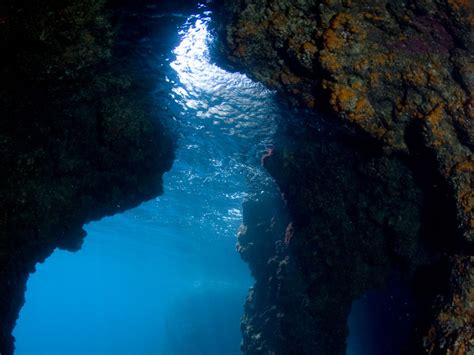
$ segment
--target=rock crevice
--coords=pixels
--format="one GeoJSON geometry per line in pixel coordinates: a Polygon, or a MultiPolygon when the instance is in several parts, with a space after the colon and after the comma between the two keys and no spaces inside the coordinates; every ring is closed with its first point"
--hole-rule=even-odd
{"type": "MultiPolygon", "coordinates": [[[[347,186],[365,196],[362,200],[348,193],[337,202],[320,187],[331,183],[319,175],[332,174],[325,168],[338,163],[328,160],[322,169],[319,157],[327,156],[320,150],[318,133],[309,129],[303,134],[305,143],[293,148],[276,140],[283,148],[272,157],[274,167],[268,167],[282,190],[287,197],[295,231],[292,239],[313,243],[326,234],[325,241],[341,238],[347,242],[359,240],[356,248],[340,254],[333,264],[345,263],[344,257],[351,256],[365,243],[369,251],[375,241],[372,235],[380,235],[381,259],[361,260],[358,265],[365,265],[367,274],[376,279],[382,264],[390,269],[404,264],[403,276],[417,281],[417,270],[424,270],[426,286],[434,291],[423,296],[429,307],[419,315],[419,330],[409,346],[413,353],[447,354],[474,351],[472,342],[473,256],[473,144],[474,130],[473,71],[474,5],[468,1],[435,0],[365,1],[314,0],[224,1],[219,6],[219,17],[227,19],[217,28],[221,41],[220,48],[229,65],[244,71],[257,80],[278,91],[295,104],[322,112],[338,125],[357,132],[357,137],[371,137],[370,159],[382,159],[372,166],[359,157],[360,167],[343,163],[340,176],[361,174],[387,194],[378,198],[396,201],[405,205],[380,206],[375,214],[362,202],[377,192],[355,182],[351,185],[337,177],[331,180],[339,183],[332,191],[347,191],[347,186]],[[367,224],[384,225],[381,232],[364,236],[352,228],[368,217],[367,224]],[[325,226],[345,214],[347,219],[334,229],[325,226]],[[340,207],[324,221],[318,221],[333,205],[340,207]],[[436,280],[436,269],[451,271],[451,275],[436,280]],[[398,175],[402,170],[411,183],[402,182],[398,175]],[[382,210],[395,216],[381,218],[382,210]],[[298,156],[311,152],[305,161],[298,156]],[[419,198],[407,199],[414,191],[419,198]],[[450,286],[436,288],[435,283],[450,286]],[[288,154],[288,149],[299,153],[288,154]],[[346,224],[351,228],[340,230],[346,224]]],[[[272,299],[276,291],[266,284],[276,276],[258,279],[244,318],[244,350],[248,353],[291,353],[291,344],[297,344],[298,334],[279,338],[260,331],[267,310],[276,305],[272,299]],[[254,295],[268,292],[266,302],[254,295]]],[[[300,265],[300,271],[317,277],[320,264],[305,255],[312,248],[293,249],[290,242],[291,264],[300,265]]],[[[331,280],[319,281],[312,297],[305,291],[310,304],[325,298],[339,297],[335,289],[323,295],[331,280]]],[[[348,299],[354,299],[357,290],[371,288],[370,283],[359,282],[351,288],[348,299]]],[[[313,344],[325,354],[340,353],[342,348],[333,351],[328,339],[326,344],[313,344]]],[[[309,317],[308,326],[320,330],[322,315],[309,317]]],[[[247,227],[245,241],[265,237],[247,227]]],[[[365,149],[361,142],[352,145],[353,154],[358,154],[365,149]]],[[[333,279],[342,279],[345,271],[334,268],[333,279]]],[[[332,248],[326,245],[327,252],[341,251],[340,239],[332,248]]],[[[341,301],[341,314],[341,320],[347,313],[347,302],[341,301]]],[[[335,334],[345,337],[342,321],[335,334]]],[[[267,264],[254,257],[249,264],[267,264]]],[[[307,289],[312,283],[307,279],[300,288],[307,289]]],[[[286,326],[301,329],[291,319],[286,326]]],[[[270,255],[279,256],[272,243],[270,255]]],[[[279,267],[275,264],[273,272],[278,273],[279,267]]],[[[281,283],[289,281],[280,275],[281,283]]],[[[377,198],[368,206],[377,205],[377,198]]]]}

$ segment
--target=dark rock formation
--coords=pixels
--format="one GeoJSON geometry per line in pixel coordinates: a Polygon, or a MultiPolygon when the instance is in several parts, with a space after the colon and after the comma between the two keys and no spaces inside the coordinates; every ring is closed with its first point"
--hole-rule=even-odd
{"type": "Polygon", "coordinates": [[[35,270],[35,264],[47,258],[56,247],[73,251],[79,249],[85,235],[82,224],[132,207],[162,192],[162,174],[169,169],[173,159],[173,147],[172,138],[160,121],[149,95],[154,86],[154,78],[138,69],[133,57],[135,45],[133,29],[127,28],[127,36],[119,30],[124,18],[119,10],[107,8],[104,1],[91,0],[31,1],[4,0],[0,5],[0,162],[0,354],[7,355],[13,354],[12,331],[24,300],[24,293],[28,275],[35,270]]]}
{"type": "Polygon", "coordinates": [[[421,242],[421,224],[423,209],[423,194],[410,170],[399,158],[372,155],[373,146],[364,151],[357,148],[369,143],[353,135],[322,123],[317,128],[292,126],[277,139],[278,144],[270,157],[266,159],[265,165],[275,178],[282,192],[287,213],[269,206],[278,206],[278,201],[249,202],[244,207],[244,224],[239,236],[239,252],[251,267],[256,283],[248,298],[242,326],[244,337],[243,350],[250,354],[345,354],[346,325],[352,302],[369,289],[381,287],[395,269],[401,272],[407,280],[414,277],[418,266],[431,263],[437,257],[425,249],[421,242]]]}
{"type": "Polygon", "coordinates": [[[416,153],[414,145],[423,145],[433,156],[436,166],[452,190],[457,204],[458,220],[467,239],[474,239],[472,225],[472,180],[473,164],[472,157],[474,104],[473,100],[474,80],[472,76],[474,65],[472,61],[474,6],[470,1],[357,1],[292,1],[278,0],[265,2],[244,0],[228,2],[224,18],[232,18],[231,24],[226,27],[226,43],[230,60],[238,64],[260,81],[287,93],[292,97],[308,106],[329,108],[341,118],[358,126],[383,143],[386,150],[416,153]]]}
{"type": "MultiPolygon", "coordinates": [[[[288,199],[288,206],[293,220],[294,234],[289,245],[299,239],[311,244],[322,234],[325,240],[352,240],[354,245],[389,244],[390,255],[379,254],[382,260],[360,261],[368,269],[365,275],[376,274],[381,264],[391,268],[400,263],[416,268],[413,246],[422,243],[430,253],[447,257],[431,260],[425,277],[427,292],[418,294],[429,305],[422,312],[410,351],[436,353],[468,353],[474,351],[472,342],[473,306],[472,268],[473,218],[473,116],[474,64],[472,60],[474,5],[471,1],[438,0],[434,1],[410,0],[389,1],[242,0],[223,2],[219,15],[227,21],[219,29],[224,53],[231,63],[270,87],[275,88],[296,104],[324,111],[341,124],[357,129],[359,136],[367,136],[379,147],[370,149],[368,155],[385,154],[377,163],[362,163],[360,168],[346,164],[344,168],[368,175],[366,180],[386,190],[388,201],[401,213],[409,209],[414,224],[418,213],[419,234],[402,222],[396,222],[399,217],[382,206],[378,209],[383,217],[375,220],[374,233],[364,234],[365,223],[345,229],[346,222],[340,220],[335,229],[324,227],[331,222],[319,220],[323,208],[341,207],[328,217],[334,224],[342,210],[350,209],[347,220],[359,215],[358,221],[373,213],[346,188],[347,184],[336,177],[326,184],[314,171],[320,167],[318,158],[298,159],[298,155],[281,155],[275,150],[271,171],[288,199]],[[346,191],[345,202],[329,203],[335,196],[326,198],[324,185],[334,184],[332,192],[346,191]],[[418,190],[421,195],[419,208],[412,198],[400,202],[418,190]],[[405,188],[399,176],[402,171],[409,183],[405,188]],[[391,227],[376,233],[388,220],[391,227]],[[443,271],[437,279],[433,276],[440,267],[443,271]],[[291,193],[291,187],[305,190],[291,193]],[[289,165],[295,171],[287,173],[289,165]],[[373,240],[373,235],[385,235],[373,240]]],[[[287,324],[285,337],[278,340],[253,326],[244,328],[244,348],[249,353],[272,353],[296,343],[299,335],[287,332],[292,328],[302,331],[295,320],[287,324]]],[[[338,314],[321,320],[321,315],[309,319],[307,327],[326,328],[322,333],[335,337],[344,336],[343,319],[348,313],[347,301],[370,284],[356,281],[350,291],[338,314]],[[327,328],[329,322],[338,323],[335,329],[327,328]]],[[[266,284],[268,275],[258,280],[252,295],[267,293],[266,300],[260,296],[247,311],[244,326],[265,315],[266,310],[274,306],[275,290],[266,284]]],[[[319,275],[320,262],[308,262],[312,248],[297,248],[290,247],[293,263],[303,273],[319,275]]],[[[309,295],[309,304],[339,295],[340,289],[332,288],[333,280],[323,280],[309,295]]],[[[365,179],[355,178],[353,187],[370,205],[382,197],[359,183],[365,179]]],[[[357,265],[348,266],[344,259],[359,252],[339,255],[340,270],[335,269],[329,274],[341,279],[348,268],[357,274],[357,265]]],[[[313,133],[294,152],[318,150],[318,134],[313,133]]],[[[329,354],[340,352],[330,340],[324,339],[324,344],[313,344],[329,354]]],[[[307,290],[314,276],[308,276],[300,288],[307,290]]],[[[361,150],[360,143],[353,145],[355,155],[361,150]]],[[[249,264],[267,264],[263,262],[252,259],[249,264]]],[[[409,272],[404,272],[407,277],[420,280],[409,272]]],[[[334,243],[334,250],[340,250],[340,243],[334,243]]],[[[271,272],[278,272],[277,262],[271,272]]],[[[332,174],[325,169],[319,174],[332,174]]],[[[253,238],[264,238],[256,233],[253,238]]]]}
{"type": "Polygon", "coordinates": [[[423,339],[425,350],[431,354],[447,353],[456,354],[471,354],[473,350],[474,327],[473,316],[474,262],[474,256],[453,256],[450,261],[449,289],[443,295],[439,295],[436,300],[435,307],[438,311],[426,335],[423,339]]]}

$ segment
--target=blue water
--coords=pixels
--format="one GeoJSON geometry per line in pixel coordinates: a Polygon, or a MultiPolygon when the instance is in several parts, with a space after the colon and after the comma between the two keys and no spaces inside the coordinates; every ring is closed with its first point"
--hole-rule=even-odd
{"type": "Polygon", "coordinates": [[[410,352],[402,347],[406,344],[410,337],[416,311],[412,293],[405,283],[400,279],[398,275],[393,275],[383,288],[369,291],[361,297],[353,302],[351,313],[348,322],[350,332],[347,341],[348,344],[347,355],[396,355],[410,352]]]}
{"type": "Polygon", "coordinates": [[[151,15],[146,21],[155,21],[158,28],[165,24],[179,44],[171,51],[163,42],[163,32],[148,35],[142,39],[148,65],[161,73],[166,83],[157,85],[156,100],[169,115],[180,135],[177,156],[172,169],[164,178],[165,194],[130,211],[85,225],[88,235],[81,250],[75,254],[58,250],[30,276],[27,287],[26,300],[15,329],[17,355],[38,354],[240,354],[240,320],[247,291],[252,282],[248,269],[235,250],[236,234],[241,221],[241,202],[250,194],[258,194],[261,187],[272,182],[260,165],[260,156],[270,144],[279,116],[272,92],[241,74],[228,72],[211,63],[208,49],[213,39],[209,31],[210,14],[201,9],[199,14],[187,18],[180,14],[164,13],[151,15]]]}
{"type": "MultiPolygon", "coordinates": [[[[179,134],[178,147],[173,169],[164,176],[164,195],[122,214],[85,225],[88,235],[81,250],[75,253],[58,250],[30,276],[27,287],[26,300],[15,329],[17,355],[71,355],[94,354],[152,355],[168,354],[225,355],[240,354],[240,321],[247,292],[253,282],[248,269],[235,250],[236,236],[242,217],[242,201],[275,188],[272,180],[260,165],[260,157],[272,143],[272,138],[282,117],[291,120],[294,113],[281,111],[272,92],[242,74],[225,71],[212,62],[209,52],[213,37],[209,30],[210,14],[203,7],[194,15],[160,12],[151,13],[141,20],[149,22],[154,29],[141,38],[142,52],[137,54],[137,62],[158,73],[159,78],[154,95],[157,104],[179,134]]],[[[375,355],[390,352],[392,339],[382,340],[387,321],[396,324],[407,324],[410,310],[396,288],[382,294],[370,293],[354,303],[349,323],[348,355],[375,355]]]]}

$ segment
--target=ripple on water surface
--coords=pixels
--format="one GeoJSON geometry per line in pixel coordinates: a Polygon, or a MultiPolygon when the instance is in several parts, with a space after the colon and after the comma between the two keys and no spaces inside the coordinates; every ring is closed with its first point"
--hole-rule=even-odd
{"type": "MultiPolygon", "coordinates": [[[[240,333],[239,326],[243,303],[251,281],[248,270],[235,251],[235,235],[241,220],[241,205],[244,198],[270,180],[260,166],[259,157],[270,141],[275,129],[278,112],[272,93],[242,74],[227,72],[211,62],[208,48],[213,39],[208,29],[211,13],[190,16],[178,30],[181,41],[172,52],[155,54],[153,50],[162,50],[161,39],[143,38],[144,53],[152,52],[158,62],[152,66],[164,71],[162,76],[172,91],[157,90],[156,99],[167,107],[176,122],[180,138],[175,162],[171,171],[165,175],[165,194],[130,211],[86,225],[88,236],[81,251],[73,254],[57,250],[29,279],[26,301],[16,328],[17,354],[185,354],[239,354],[240,333]]],[[[149,17],[159,25],[170,17],[181,19],[178,15],[156,14],[149,17]]]]}

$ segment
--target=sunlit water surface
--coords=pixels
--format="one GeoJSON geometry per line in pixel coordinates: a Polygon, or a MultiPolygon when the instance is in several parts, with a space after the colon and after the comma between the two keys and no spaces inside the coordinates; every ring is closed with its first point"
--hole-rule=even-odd
{"type": "MultiPolygon", "coordinates": [[[[22,310],[15,331],[17,355],[115,354],[140,355],[155,354],[228,355],[240,353],[240,321],[247,292],[252,282],[248,269],[235,250],[236,234],[242,218],[241,206],[244,199],[274,189],[273,182],[260,165],[260,157],[272,143],[271,139],[282,116],[289,120],[294,113],[280,111],[271,92],[240,73],[230,73],[213,64],[209,56],[209,47],[213,39],[209,32],[210,14],[201,9],[200,14],[189,17],[174,13],[155,13],[144,18],[155,30],[141,40],[143,53],[134,53],[142,65],[161,74],[155,94],[157,104],[170,118],[180,135],[176,158],[172,170],[164,176],[165,194],[130,211],[86,225],[88,235],[80,252],[73,253],[57,250],[29,279],[25,305],[22,310]]],[[[383,324],[384,320],[374,322],[368,303],[381,302],[370,294],[356,303],[349,321],[351,331],[347,355],[377,355],[381,348],[373,338],[375,324],[383,324]]],[[[387,308],[392,309],[390,295],[387,308]]]]}
{"type": "MultiPolygon", "coordinates": [[[[205,12],[186,19],[176,14],[160,14],[151,18],[161,26],[166,19],[175,28],[181,42],[172,52],[156,53],[150,67],[163,71],[163,77],[171,91],[157,88],[157,100],[176,122],[180,137],[176,160],[171,171],[165,175],[165,194],[130,211],[86,225],[88,235],[81,250],[74,254],[58,250],[29,278],[25,304],[14,332],[18,354],[238,354],[241,336],[239,324],[247,291],[252,282],[248,269],[235,251],[236,235],[241,219],[241,204],[249,192],[259,193],[253,185],[271,181],[260,166],[259,157],[270,143],[278,115],[271,92],[241,74],[227,72],[210,62],[208,46],[213,39],[208,30],[209,14],[205,12]]],[[[144,51],[163,51],[163,35],[156,38],[143,38],[144,51]]]]}

